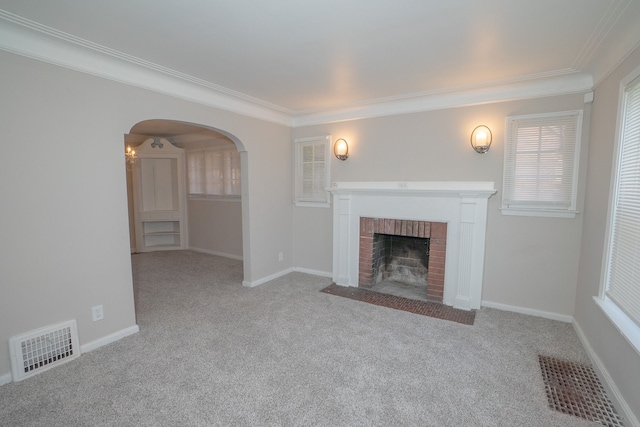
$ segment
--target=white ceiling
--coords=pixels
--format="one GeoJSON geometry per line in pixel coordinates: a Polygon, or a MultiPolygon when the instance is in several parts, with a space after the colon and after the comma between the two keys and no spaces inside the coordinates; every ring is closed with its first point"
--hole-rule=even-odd
{"type": "MultiPolygon", "coordinates": [[[[208,1],[140,0],[79,1],[75,0],[0,0],[0,18],[58,37],[52,29],[67,33],[64,38],[102,50],[159,65],[186,75],[199,83],[292,116],[339,110],[358,106],[468,91],[475,91],[539,81],[552,78],[578,78],[592,86],[604,77],[640,40],[640,0],[268,0],[212,0],[208,1]]],[[[17,52],[7,41],[0,48],[17,52]]]]}

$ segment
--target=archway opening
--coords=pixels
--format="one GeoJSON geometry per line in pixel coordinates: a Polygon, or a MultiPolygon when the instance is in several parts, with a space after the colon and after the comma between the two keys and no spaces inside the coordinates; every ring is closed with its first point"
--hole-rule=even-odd
{"type": "MultiPolygon", "coordinates": [[[[248,209],[247,170],[248,157],[243,143],[235,136],[223,130],[204,125],[172,120],[154,119],[142,121],[133,126],[124,138],[125,146],[134,149],[150,139],[167,141],[184,151],[184,190],[186,197],[186,235],[183,236],[186,249],[193,250],[243,261],[244,281],[250,276],[248,243],[249,221],[248,209]]],[[[155,248],[140,248],[140,239],[136,239],[136,231],[143,227],[136,218],[133,187],[135,166],[127,169],[127,188],[129,207],[130,240],[132,253],[152,250],[155,248]]]]}

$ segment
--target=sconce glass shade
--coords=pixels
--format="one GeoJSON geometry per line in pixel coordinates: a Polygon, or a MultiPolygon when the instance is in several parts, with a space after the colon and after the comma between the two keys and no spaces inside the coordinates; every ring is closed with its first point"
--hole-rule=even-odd
{"type": "Polygon", "coordinates": [[[348,151],[348,144],[346,140],[341,138],[335,141],[334,148],[334,154],[339,160],[343,160],[343,161],[347,159],[349,155],[348,151]]]}
{"type": "Polygon", "coordinates": [[[475,128],[472,132],[471,137],[471,145],[476,152],[481,154],[485,153],[489,150],[492,140],[492,134],[490,130],[487,126],[481,125],[475,128]]]}

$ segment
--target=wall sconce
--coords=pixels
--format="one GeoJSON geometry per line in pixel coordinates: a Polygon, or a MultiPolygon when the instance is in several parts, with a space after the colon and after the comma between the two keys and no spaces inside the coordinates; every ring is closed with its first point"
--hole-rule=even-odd
{"type": "Polygon", "coordinates": [[[471,144],[473,148],[476,152],[481,154],[485,153],[489,150],[492,140],[492,134],[490,130],[487,126],[481,125],[475,128],[472,132],[471,137],[471,144]]]}
{"type": "Polygon", "coordinates": [[[135,151],[129,146],[128,145],[125,154],[125,160],[127,167],[128,170],[131,170],[132,166],[136,162],[137,158],[135,151]]]}
{"type": "Polygon", "coordinates": [[[334,148],[334,154],[339,160],[343,160],[343,161],[347,159],[349,155],[348,150],[348,144],[346,140],[341,138],[335,141],[334,148]]]}

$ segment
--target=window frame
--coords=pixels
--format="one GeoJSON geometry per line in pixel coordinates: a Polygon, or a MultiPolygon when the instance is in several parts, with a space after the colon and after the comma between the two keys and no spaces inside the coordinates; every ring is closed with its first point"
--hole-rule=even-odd
{"type": "Polygon", "coordinates": [[[620,83],[618,108],[611,178],[605,240],[604,246],[601,273],[599,294],[593,297],[596,304],[635,350],[640,353],[640,326],[614,301],[606,295],[609,288],[609,276],[612,258],[614,223],[620,177],[624,132],[626,122],[627,98],[627,89],[640,83],[640,67],[638,67],[624,78],[620,83]]]}
{"type": "Polygon", "coordinates": [[[294,138],[294,205],[302,207],[321,207],[326,208],[330,207],[330,193],[328,190],[330,186],[331,156],[331,143],[332,139],[331,135],[316,136],[299,138],[294,138]],[[320,146],[324,153],[323,170],[324,168],[323,197],[308,197],[303,194],[303,165],[302,161],[303,147],[310,146],[320,146]]]}
{"type": "Polygon", "coordinates": [[[579,168],[582,137],[583,109],[547,113],[512,116],[506,117],[505,126],[505,139],[503,173],[503,190],[501,211],[503,215],[533,216],[542,217],[575,218],[577,212],[577,199],[579,175],[579,168]],[[511,144],[513,140],[517,145],[517,137],[512,137],[510,130],[510,121],[525,121],[549,118],[551,127],[554,120],[575,115],[576,119],[575,139],[573,157],[573,168],[571,172],[571,193],[568,207],[557,206],[552,202],[542,200],[520,203],[510,203],[507,197],[509,193],[507,180],[514,175],[515,163],[509,160],[513,149],[511,144]]]}

